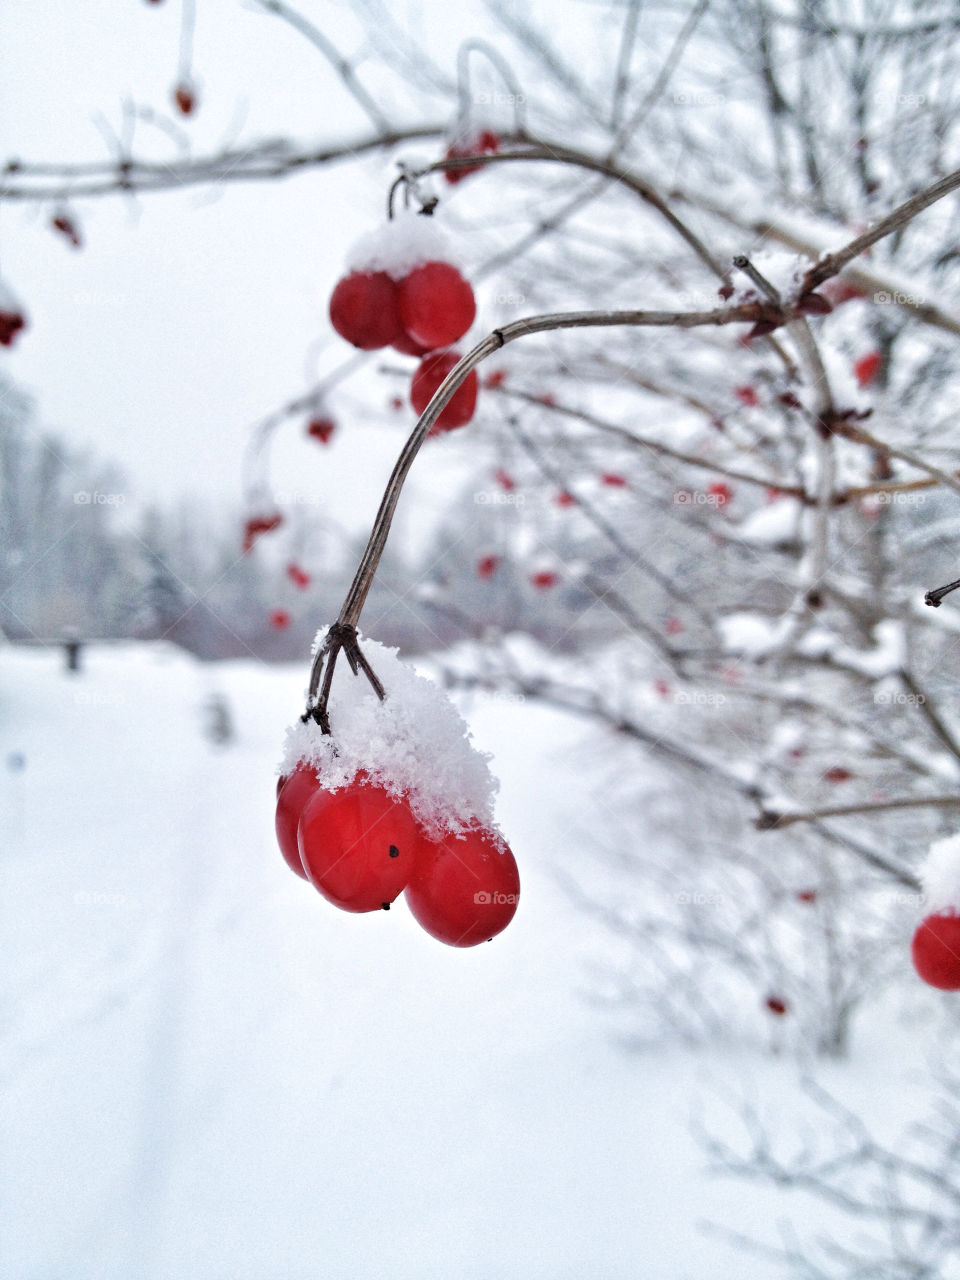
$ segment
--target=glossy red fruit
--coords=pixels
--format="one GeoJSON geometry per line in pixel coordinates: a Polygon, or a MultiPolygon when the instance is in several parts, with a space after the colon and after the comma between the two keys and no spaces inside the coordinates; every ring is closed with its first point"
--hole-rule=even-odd
{"type": "Polygon", "coordinates": [[[553,571],[547,570],[543,570],[534,573],[530,576],[530,580],[533,586],[539,589],[544,590],[549,589],[556,585],[559,580],[559,575],[553,571]]]}
{"type": "Polygon", "coordinates": [[[269,619],[271,627],[277,630],[283,630],[289,627],[291,621],[291,617],[288,611],[282,609],[278,609],[271,612],[269,619]]]}
{"type": "Polygon", "coordinates": [[[402,328],[411,339],[430,351],[453,344],[468,331],[475,317],[476,305],[472,288],[456,268],[447,263],[432,260],[416,268],[401,281],[397,288],[399,316],[402,328]]]}
{"type": "Polygon", "coordinates": [[[858,384],[861,389],[868,387],[874,382],[880,371],[882,363],[882,357],[879,352],[873,351],[859,358],[854,364],[854,371],[858,384]]]}
{"type": "Polygon", "coordinates": [[[488,580],[493,576],[500,562],[500,557],[492,554],[482,557],[477,563],[477,574],[481,579],[488,580]]]}
{"type": "Polygon", "coordinates": [[[789,1007],[786,1001],[776,995],[771,995],[765,999],[765,1005],[768,1011],[778,1016],[784,1016],[788,1011],[789,1007]]]}
{"type": "Polygon", "coordinates": [[[333,419],[325,417],[312,418],[306,429],[307,435],[325,446],[329,442],[336,429],[336,424],[333,419]]]}
{"type": "Polygon", "coordinates": [[[744,385],[735,388],[735,394],[738,400],[747,407],[756,407],[759,402],[758,396],[754,387],[750,385],[744,385]]]}
{"type": "Polygon", "coordinates": [[[19,312],[0,310],[0,345],[10,347],[19,331],[26,327],[25,317],[19,312]]]}
{"type": "Polygon", "coordinates": [[[289,563],[286,568],[286,575],[298,589],[306,589],[310,584],[312,576],[295,563],[289,563]]]}
{"type": "Polygon", "coordinates": [[[185,116],[192,115],[196,107],[196,93],[187,83],[180,83],[174,89],[174,101],[180,113],[185,116]]]}
{"type": "Polygon", "coordinates": [[[842,766],[835,766],[826,770],[822,776],[822,780],[836,785],[842,783],[852,780],[854,774],[849,769],[842,766]]]}
{"type": "Polygon", "coordinates": [[[912,942],[911,950],[914,967],[923,981],[937,989],[953,991],[960,990],[960,914],[933,914],[924,919],[915,932],[912,942]]]}
{"type": "Polygon", "coordinates": [[[391,343],[393,349],[402,354],[421,357],[429,352],[430,348],[426,347],[413,339],[404,331],[402,334],[391,343]]]}
{"type": "MultiPolygon", "coordinates": [[[[423,413],[433,395],[454,367],[459,363],[460,357],[456,351],[433,352],[424,358],[413,375],[410,393],[410,401],[418,416],[423,413]]],[[[472,370],[448,403],[429,432],[430,436],[461,427],[470,421],[474,415],[478,391],[478,381],[476,371],[472,370]]]]}
{"type": "Polygon", "coordinates": [[[563,490],[555,495],[554,500],[556,506],[563,507],[568,507],[576,505],[576,499],[569,491],[563,490]]]}
{"type": "Polygon", "coordinates": [[[304,807],[321,785],[316,774],[311,767],[300,764],[289,776],[279,778],[278,785],[275,827],[278,844],[283,857],[290,868],[304,880],[308,878],[302,864],[297,841],[297,828],[304,807]]]}
{"type": "Polygon", "coordinates": [[[249,553],[258,537],[274,530],[283,524],[283,516],[279,512],[268,516],[253,516],[246,521],[244,528],[243,550],[244,554],[249,553]]]}
{"type": "Polygon", "coordinates": [[[604,485],[609,487],[622,488],[628,487],[628,482],[625,477],[617,473],[605,473],[601,476],[601,480],[604,485]]]}
{"type": "Polygon", "coordinates": [[[717,508],[722,508],[728,504],[733,498],[733,491],[728,485],[722,482],[716,482],[710,484],[707,489],[707,493],[715,499],[717,508]]]}
{"type": "Polygon", "coordinates": [[[414,917],[425,930],[440,941],[452,946],[469,947],[490,939],[505,929],[515,915],[520,893],[519,873],[514,857],[506,845],[500,846],[489,831],[475,829],[459,839],[451,835],[438,842],[422,842],[416,868],[406,891],[406,900],[414,917]]]}
{"type": "Polygon", "coordinates": [[[388,346],[401,336],[402,330],[398,310],[398,289],[392,278],[386,272],[352,272],[337,283],[331,296],[329,310],[331,323],[338,334],[360,350],[373,350],[388,346]]]}
{"type": "Polygon", "coordinates": [[[308,879],[326,899],[342,909],[358,913],[387,908],[408,884],[423,839],[408,804],[389,795],[385,789],[358,776],[351,783],[333,793],[322,788],[308,799],[301,816],[298,831],[298,848],[308,879]]]}
{"type": "MultiPolygon", "coordinates": [[[[445,159],[457,159],[463,157],[496,153],[499,149],[499,138],[492,130],[484,130],[476,138],[449,145],[445,155],[445,159]]],[[[446,181],[451,185],[455,185],[468,176],[480,171],[485,166],[475,165],[445,171],[446,181]]]]}

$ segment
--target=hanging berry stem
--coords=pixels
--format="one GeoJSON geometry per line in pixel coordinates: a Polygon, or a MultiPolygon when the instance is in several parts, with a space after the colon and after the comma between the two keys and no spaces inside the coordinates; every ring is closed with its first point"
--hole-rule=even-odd
{"type": "Polygon", "coordinates": [[[939,607],[944,597],[960,587],[960,579],[959,579],[940,587],[926,592],[924,599],[925,604],[932,607],[939,607]]]}
{"type": "Polygon", "coordinates": [[[331,734],[328,705],[337,657],[343,652],[355,676],[361,669],[381,701],[386,697],[384,687],[360,649],[355,627],[338,622],[331,625],[323,645],[318,650],[312,667],[306,710],[301,718],[305,722],[313,718],[324,734],[331,734]]]}

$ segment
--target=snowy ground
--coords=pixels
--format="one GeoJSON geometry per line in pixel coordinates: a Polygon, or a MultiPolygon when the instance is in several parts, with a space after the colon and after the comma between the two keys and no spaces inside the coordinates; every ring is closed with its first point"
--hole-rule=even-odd
{"type": "MultiPolygon", "coordinates": [[[[763,1280],[783,1273],[699,1229],[703,1219],[771,1242],[788,1212],[803,1226],[822,1224],[823,1210],[708,1175],[688,1127],[692,1114],[721,1125],[721,1092],[751,1076],[777,1109],[795,1090],[796,1070],[787,1063],[711,1059],[667,1048],[660,1054],[629,1055],[615,1043],[607,1017],[583,998],[582,951],[592,929],[565,900],[549,874],[556,849],[580,820],[586,789],[572,755],[581,728],[551,713],[490,697],[465,704],[480,745],[494,751],[503,787],[498,815],[522,866],[523,898],[515,923],[493,943],[460,953],[422,933],[404,907],[360,918],[339,913],[286,870],[273,840],[274,771],[286,725],[299,710],[305,670],[246,664],[204,666],[168,647],[113,646],[87,653],[84,673],[69,677],[57,652],[0,650],[0,798],[3,838],[2,931],[8,950],[0,1061],[6,1104],[0,1172],[0,1274],[19,1280],[380,1280],[582,1279],[763,1280]],[[212,693],[225,695],[237,729],[234,743],[218,747],[204,735],[212,693]]],[[[893,1040],[866,1044],[852,1066],[833,1068],[828,1084],[881,1099],[891,1129],[912,1117],[921,1093],[890,1109],[904,1063],[893,1040]]]]}

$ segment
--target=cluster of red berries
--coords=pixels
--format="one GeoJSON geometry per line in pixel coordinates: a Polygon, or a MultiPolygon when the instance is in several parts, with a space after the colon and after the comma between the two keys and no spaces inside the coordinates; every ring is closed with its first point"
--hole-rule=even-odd
{"type": "MultiPolygon", "coordinates": [[[[411,383],[410,401],[419,416],[461,356],[449,348],[465,334],[475,319],[476,305],[472,287],[456,268],[447,262],[433,260],[422,263],[397,281],[386,271],[352,271],[338,282],[329,301],[330,320],[335,330],[351,344],[365,351],[391,347],[400,353],[422,358],[411,383]]],[[[478,387],[476,371],[471,371],[438,418],[430,434],[460,428],[472,419],[475,409],[478,387]]]]}
{"type": "Polygon", "coordinates": [[[276,833],[281,853],[293,872],[308,881],[329,901],[345,911],[359,913],[388,908],[402,892],[414,917],[429,934],[450,946],[469,947],[487,940],[504,930],[515,914],[520,890],[517,866],[510,849],[489,830],[474,827],[464,835],[430,839],[419,824],[405,798],[398,799],[362,771],[350,783],[333,791],[324,788],[313,768],[301,763],[292,773],[279,779],[277,790],[276,833]]]}

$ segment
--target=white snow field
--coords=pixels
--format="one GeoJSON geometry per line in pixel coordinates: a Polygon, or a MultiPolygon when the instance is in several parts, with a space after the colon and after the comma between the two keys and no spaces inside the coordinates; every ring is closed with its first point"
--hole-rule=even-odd
{"type": "MultiPolygon", "coordinates": [[[[299,712],[307,670],[246,663],[203,665],[168,646],[87,648],[81,674],[70,677],[56,650],[0,650],[0,802],[2,806],[4,993],[0,1059],[5,1098],[0,1166],[0,1275],[11,1280],[623,1280],[766,1280],[782,1270],[699,1228],[703,1219],[773,1243],[788,1214],[804,1228],[826,1224],[822,1208],[706,1174],[704,1154],[689,1133],[690,1116],[723,1125],[722,1091],[743,1086],[782,1114],[796,1090],[796,1068],[785,1062],[680,1051],[628,1053],[615,1041],[609,1017],[584,997],[583,953],[598,926],[576,913],[550,875],[557,849],[585,819],[586,786],[574,755],[584,729],[550,712],[491,697],[460,702],[502,782],[497,816],[520,864],[524,892],[515,922],[493,942],[465,952],[442,946],[419,929],[401,901],[390,911],[355,917],[337,911],[286,869],[272,836],[276,772],[286,726],[299,712]],[[207,700],[217,691],[229,704],[236,740],[218,747],[205,733],[207,700]]],[[[902,1097],[903,1058],[893,1032],[827,1073],[827,1083],[850,1096],[873,1095],[889,1135],[915,1115],[922,1087],[902,1097]]]]}

